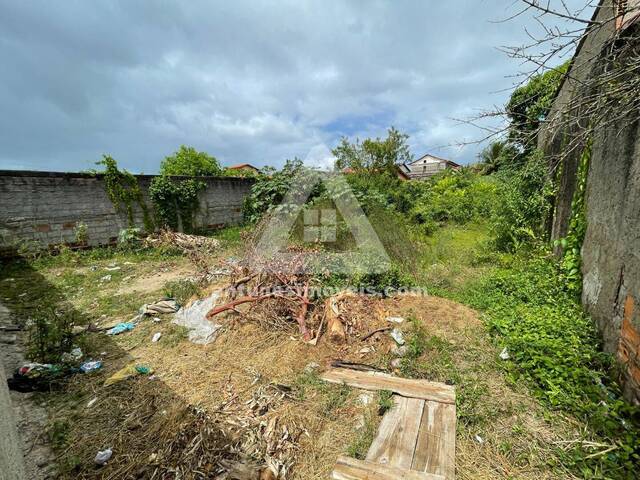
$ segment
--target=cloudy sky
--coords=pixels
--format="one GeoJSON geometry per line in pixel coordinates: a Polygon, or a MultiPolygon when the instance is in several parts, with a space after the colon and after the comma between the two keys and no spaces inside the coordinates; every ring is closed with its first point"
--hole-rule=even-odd
{"type": "Polygon", "coordinates": [[[259,1],[74,1],[0,0],[0,168],[69,171],[88,169],[106,152],[133,172],[156,173],[161,160],[183,143],[214,154],[224,165],[243,163],[280,166],[286,158],[297,156],[311,164],[322,165],[341,136],[357,137],[382,136],[391,124],[409,134],[414,156],[430,152],[465,163],[475,160],[479,145],[455,146],[482,136],[481,132],[455,121],[504,103],[514,78],[524,67],[495,49],[503,45],[516,45],[526,41],[525,25],[535,31],[535,21],[528,15],[506,23],[494,23],[519,9],[518,0],[259,1]]]}

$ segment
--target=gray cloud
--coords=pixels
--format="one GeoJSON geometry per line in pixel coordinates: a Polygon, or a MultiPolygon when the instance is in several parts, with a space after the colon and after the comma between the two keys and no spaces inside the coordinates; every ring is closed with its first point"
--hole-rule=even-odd
{"type": "Polygon", "coordinates": [[[335,146],[340,136],[381,136],[390,124],[410,134],[415,155],[429,151],[465,162],[473,161],[479,146],[436,148],[480,137],[482,133],[452,120],[505,102],[513,79],[507,78],[522,68],[496,50],[497,46],[525,42],[524,19],[507,23],[490,23],[515,11],[513,1],[477,0],[442,2],[351,1],[225,2],[195,1],[184,2],[76,1],[59,2],[0,0],[0,106],[0,168],[71,170],[87,169],[106,152],[132,171],[156,172],[161,159],[183,143],[210,152],[226,164],[245,162],[276,165],[293,156],[326,162],[325,148],[335,146]]]}

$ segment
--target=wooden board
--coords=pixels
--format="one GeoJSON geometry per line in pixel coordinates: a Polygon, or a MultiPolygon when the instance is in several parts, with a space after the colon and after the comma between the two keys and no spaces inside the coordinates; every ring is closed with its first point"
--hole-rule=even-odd
{"type": "Polygon", "coordinates": [[[434,475],[426,473],[414,471],[410,471],[370,462],[357,460],[346,456],[342,456],[338,458],[335,469],[332,473],[332,479],[337,480],[445,480],[445,478],[439,475],[434,475]]]}
{"type": "Polygon", "coordinates": [[[416,398],[450,404],[455,404],[455,391],[453,387],[445,384],[421,380],[407,379],[392,376],[384,373],[369,371],[359,371],[342,368],[331,368],[322,374],[321,377],[325,381],[333,383],[344,383],[350,386],[367,390],[389,390],[405,397],[416,398]]]}
{"type": "Polygon", "coordinates": [[[421,399],[409,398],[394,395],[395,406],[384,416],[379,428],[378,433],[371,446],[366,457],[367,461],[407,470],[411,469],[415,452],[425,401],[421,399]]]}
{"type": "Polygon", "coordinates": [[[410,469],[439,475],[452,480],[455,476],[455,451],[456,429],[456,409],[455,405],[430,401],[426,401],[423,410],[415,452],[410,469]]]}

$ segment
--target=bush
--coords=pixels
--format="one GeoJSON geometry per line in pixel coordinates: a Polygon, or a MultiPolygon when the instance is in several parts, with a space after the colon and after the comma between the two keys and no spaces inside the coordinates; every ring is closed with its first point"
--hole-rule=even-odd
{"type": "Polygon", "coordinates": [[[205,152],[198,152],[195,148],[182,145],[177,152],[172,155],[165,158],[162,162],[160,168],[161,175],[180,176],[216,176],[221,174],[222,170],[218,162],[215,157],[209,155],[205,152]]]}
{"type": "Polygon", "coordinates": [[[498,193],[500,200],[496,213],[492,220],[496,246],[500,251],[514,251],[524,244],[534,241],[547,239],[546,223],[552,211],[552,201],[555,189],[554,185],[548,174],[548,165],[541,151],[536,151],[526,159],[523,166],[502,170],[498,175],[502,180],[498,193]]]}
{"type": "Polygon", "coordinates": [[[490,327],[496,336],[500,348],[506,347],[510,357],[503,365],[515,383],[526,380],[535,395],[553,409],[568,412],[579,418],[591,428],[584,438],[613,445],[615,449],[605,455],[595,455],[579,441],[572,450],[567,451],[563,461],[581,474],[581,478],[633,478],[635,466],[640,459],[640,410],[626,403],[616,382],[613,358],[601,352],[598,334],[592,321],[584,313],[572,290],[565,284],[560,274],[560,266],[546,257],[547,252],[540,252],[527,260],[516,258],[510,268],[499,268],[468,291],[466,300],[474,307],[484,310],[490,327]]]}
{"type": "Polygon", "coordinates": [[[459,172],[453,171],[447,171],[434,177],[426,182],[418,199],[410,212],[410,218],[417,224],[426,225],[427,232],[432,231],[434,225],[450,221],[461,224],[486,218],[495,211],[498,198],[498,182],[495,178],[482,176],[466,168],[459,172]]]}

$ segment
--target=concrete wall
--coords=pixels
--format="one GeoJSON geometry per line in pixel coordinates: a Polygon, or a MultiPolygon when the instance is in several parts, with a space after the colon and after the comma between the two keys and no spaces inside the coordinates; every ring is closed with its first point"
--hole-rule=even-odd
{"type": "Polygon", "coordinates": [[[594,140],[586,194],[587,216],[587,230],[582,249],[583,267],[583,304],[596,322],[603,337],[605,350],[616,355],[623,367],[626,398],[640,405],[640,123],[636,117],[635,122],[623,122],[619,125],[598,133],[594,140]]]}
{"type": "MultiPolygon", "coordinates": [[[[56,245],[61,243],[74,244],[76,240],[75,227],[78,222],[87,224],[88,245],[114,243],[121,229],[128,227],[127,215],[116,211],[106,192],[103,178],[99,175],[46,172],[0,171],[0,248],[6,248],[17,243],[34,242],[42,246],[56,245]]],[[[253,181],[249,179],[222,177],[201,177],[207,188],[200,193],[200,206],[195,219],[195,226],[200,229],[212,229],[242,223],[242,206],[245,198],[249,192],[253,181]]],[[[145,203],[152,211],[152,204],[148,197],[148,187],[153,176],[139,174],[137,178],[145,199],[145,203]]],[[[136,226],[144,227],[142,210],[135,204],[134,215],[136,226]]]]}
{"type": "MultiPolygon", "coordinates": [[[[586,202],[587,230],[582,248],[583,304],[596,323],[604,341],[604,350],[616,356],[622,367],[622,379],[627,400],[640,405],[640,295],[640,124],[636,114],[604,129],[597,127],[593,139],[590,166],[587,179],[586,202]]],[[[588,124],[588,118],[581,117],[580,111],[572,110],[568,121],[566,108],[576,96],[585,95],[579,84],[601,68],[601,52],[615,34],[615,24],[610,22],[585,37],[574,59],[570,72],[571,77],[564,82],[538,139],[538,145],[552,160],[562,154],[560,167],[559,190],[557,196],[552,235],[553,239],[566,236],[571,215],[571,202],[576,186],[576,170],[583,145],[578,145],[567,153],[567,147],[583,124],[588,124]]],[[[602,22],[613,17],[613,5],[611,0],[604,0],[596,14],[595,21],[602,22]]]]}

